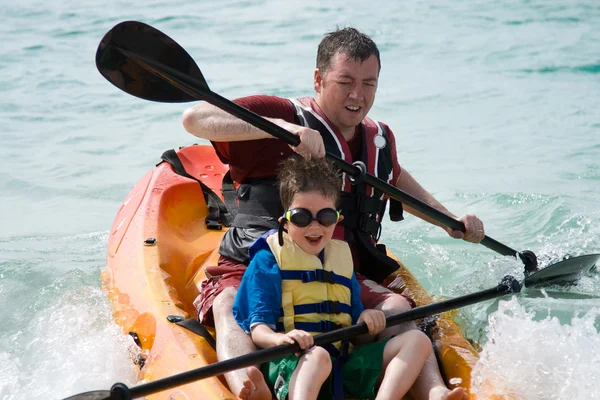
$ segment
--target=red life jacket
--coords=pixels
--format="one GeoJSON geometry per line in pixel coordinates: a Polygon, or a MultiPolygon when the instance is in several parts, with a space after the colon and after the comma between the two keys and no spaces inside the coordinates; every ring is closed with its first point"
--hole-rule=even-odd
{"type": "MultiPolygon", "coordinates": [[[[358,245],[360,260],[359,272],[373,280],[380,282],[398,268],[398,264],[386,255],[385,246],[376,243],[381,233],[381,223],[389,196],[370,186],[362,184],[352,184],[345,173],[340,206],[345,219],[335,228],[334,237],[358,245]]],[[[314,99],[306,97],[298,99],[290,99],[295,108],[300,124],[320,132],[324,142],[326,152],[339,157],[350,163],[359,161],[365,164],[368,173],[394,186],[392,147],[389,143],[388,134],[383,125],[367,117],[362,122],[362,144],[359,158],[354,160],[347,142],[341,133],[328,120],[314,99]]],[[[393,203],[390,213],[391,220],[402,220],[402,209],[400,203],[393,203]]]]}

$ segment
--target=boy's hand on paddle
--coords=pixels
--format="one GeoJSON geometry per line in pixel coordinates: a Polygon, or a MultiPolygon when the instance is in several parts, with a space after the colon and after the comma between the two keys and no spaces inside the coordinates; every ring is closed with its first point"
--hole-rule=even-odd
{"type": "MultiPolygon", "coordinates": [[[[305,331],[301,330],[292,330],[281,337],[281,344],[289,344],[298,343],[302,349],[306,351],[311,348],[314,344],[314,340],[313,336],[309,333],[305,331]]],[[[298,356],[301,354],[297,353],[295,354],[298,356]]]]}
{"type": "Polygon", "coordinates": [[[357,322],[359,325],[362,321],[366,324],[369,330],[369,334],[376,335],[385,329],[386,323],[385,314],[379,310],[367,309],[361,313],[357,322]]]}

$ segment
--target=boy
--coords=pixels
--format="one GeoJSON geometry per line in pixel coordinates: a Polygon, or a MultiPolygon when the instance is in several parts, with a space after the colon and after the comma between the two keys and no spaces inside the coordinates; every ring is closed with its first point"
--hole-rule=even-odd
{"type": "MultiPolygon", "coordinates": [[[[360,287],[353,271],[352,257],[347,243],[332,238],[335,227],[343,218],[336,209],[339,198],[341,178],[330,163],[323,159],[291,158],[285,161],[279,175],[281,200],[285,213],[279,220],[279,230],[268,232],[250,247],[251,262],[243,277],[233,309],[236,320],[257,346],[264,348],[297,342],[304,351],[300,354],[287,356],[260,366],[267,382],[279,400],[311,400],[332,394],[337,398],[348,396],[360,398],[375,398],[375,385],[381,381],[376,399],[401,399],[414,383],[431,351],[431,343],[423,333],[417,330],[412,330],[384,341],[371,343],[355,348],[349,353],[349,344],[340,342],[324,347],[314,347],[313,335],[363,322],[369,327],[369,334],[357,339],[356,344],[368,341],[385,328],[385,316],[381,310],[365,310],[360,300],[360,287]]],[[[255,387],[248,379],[239,397],[250,397],[254,390],[266,390],[255,387]]],[[[248,369],[249,376],[257,372],[253,366],[248,369]]]]}

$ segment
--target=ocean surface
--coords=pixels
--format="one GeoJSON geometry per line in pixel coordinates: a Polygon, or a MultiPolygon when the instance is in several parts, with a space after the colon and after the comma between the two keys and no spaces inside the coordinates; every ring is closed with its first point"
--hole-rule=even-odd
{"type": "MultiPolygon", "coordinates": [[[[228,98],[260,93],[288,96],[311,95],[316,48],[323,34],[339,26],[353,26],[371,35],[381,49],[382,67],[377,98],[370,115],[389,124],[397,135],[399,162],[427,189],[455,214],[475,213],[484,221],[488,235],[518,250],[532,249],[545,265],[564,256],[600,253],[600,3],[596,0],[433,1],[419,2],[300,1],[79,1],[0,0],[0,28],[0,280],[0,400],[60,399],[83,391],[108,388],[117,381],[136,385],[135,368],[131,362],[132,343],[111,320],[110,308],[100,286],[99,273],[105,266],[106,241],[112,221],[128,191],[158,160],[164,150],[198,142],[181,126],[180,117],[187,105],[150,103],[123,93],[107,82],[95,69],[95,51],[103,35],[118,22],[135,19],[155,26],[179,42],[198,63],[212,90],[228,98]]],[[[482,344],[482,355],[473,375],[474,389],[485,399],[488,381],[499,393],[519,399],[600,399],[600,317],[600,276],[592,275],[558,296],[548,291],[483,303],[463,309],[457,315],[468,337],[482,344]]],[[[506,273],[522,278],[522,265],[481,246],[450,239],[442,230],[410,216],[402,223],[385,222],[383,240],[439,299],[462,295],[495,286],[506,273]]]]}

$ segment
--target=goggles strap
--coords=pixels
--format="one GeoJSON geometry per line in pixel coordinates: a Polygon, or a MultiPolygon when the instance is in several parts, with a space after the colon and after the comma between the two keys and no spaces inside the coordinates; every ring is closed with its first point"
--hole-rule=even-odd
{"type": "Polygon", "coordinates": [[[287,221],[287,220],[284,215],[281,219],[281,220],[278,227],[278,241],[280,246],[282,246],[284,245],[283,234],[284,231],[287,232],[284,227],[284,226],[287,221]]]}

